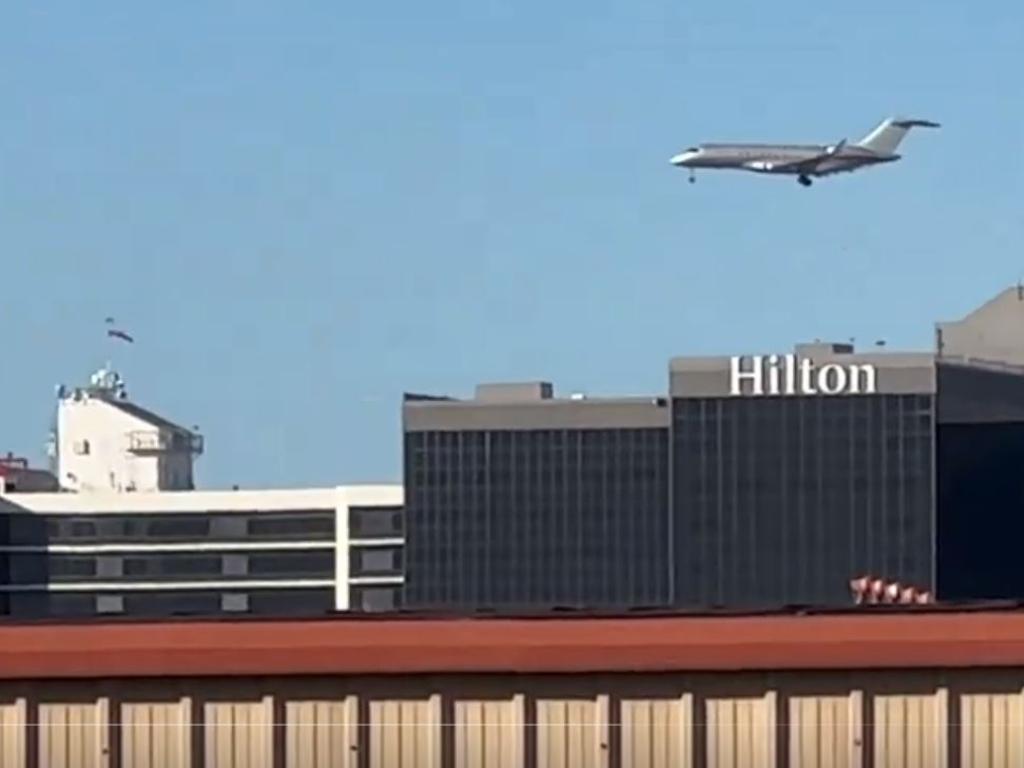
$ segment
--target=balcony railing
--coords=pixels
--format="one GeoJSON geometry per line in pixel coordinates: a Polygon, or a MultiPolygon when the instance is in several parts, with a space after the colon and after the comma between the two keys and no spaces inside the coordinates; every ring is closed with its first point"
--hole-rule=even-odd
{"type": "Polygon", "coordinates": [[[143,430],[128,433],[128,450],[133,453],[145,454],[150,453],[190,453],[198,455],[203,452],[203,439],[201,435],[183,432],[177,432],[158,430],[143,430]]]}

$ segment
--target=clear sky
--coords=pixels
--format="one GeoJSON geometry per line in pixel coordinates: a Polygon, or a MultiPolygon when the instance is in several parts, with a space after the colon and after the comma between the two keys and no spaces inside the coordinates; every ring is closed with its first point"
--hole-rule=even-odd
{"type": "Polygon", "coordinates": [[[1024,9],[1019,2],[938,0],[879,3],[765,2],[761,0],[467,0],[460,2],[12,2],[0,5],[0,279],[4,328],[0,447],[40,460],[58,383],[76,384],[111,356],[137,401],[206,434],[207,452],[198,465],[201,485],[265,486],[400,479],[400,397],[402,390],[469,395],[478,380],[547,378],[561,391],[628,394],[664,392],[670,355],[787,351],[793,342],[816,337],[928,349],[936,320],[953,319],[1024,275],[1024,9]],[[898,164],[823,180],[804,190],[790,177],[705,172],[693,186],[667,158],[699,140],[855,142],[887,114],[940,120],[941,130],[911,133],[898,164]],[[102,320],[110,314],[138,338],[135,346],[107,344],[102,320]]]}

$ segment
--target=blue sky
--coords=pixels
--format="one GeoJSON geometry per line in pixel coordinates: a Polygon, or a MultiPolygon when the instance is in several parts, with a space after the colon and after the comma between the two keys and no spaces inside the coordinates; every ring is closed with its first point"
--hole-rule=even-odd
{"type": "Polygon", "coordinates": [[[473,0],[433,3],[246,2],[7,2],[0,9],[0,244],[3,250],[4,398],[0,447],[40,459],[56,383],[78,383],[109,356],[117,363],[137,400],[204,432],[208,446],[198,470],[202,485],[270,486],[399,479],[401,391],[470,393],[477,380],[548,378],[562,391],[620,394],[662,392],[670,355],[783,351],[802,338],[828,337],[928,349],[934,320],[954,318],[1023,276],[1024,182],[1024,7],[1009,1],[865,3],[642,0],[473,0]],[[911,134],[898,164],[800,187],[790,178],[704,173],[694,186],[666,161],[675,151],[704,140],[854,141],[892,113],[941,120],[942,130],[911,134]],[[112,314],[138,338],[134,347],[107,345],[102,318],[112,314]]]}

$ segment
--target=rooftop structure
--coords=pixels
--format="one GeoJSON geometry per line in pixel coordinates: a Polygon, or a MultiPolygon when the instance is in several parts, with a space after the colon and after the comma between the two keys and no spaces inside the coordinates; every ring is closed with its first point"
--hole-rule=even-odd
{"type": "Polygon", "coordinates": [[[63,386],[58,387],[57,422],[50,448],[61,489],[72,491],[102,491],[133,492],[187,490],[195,488],[193,459],[203,452],[203,438],[194,431],[181,426],[129,400],[125,383],[119,374],[108,366],[93,373],[88,386],[68,389],[63,386]]]}
{"type": "Polygon", "coordinates": [[[10,492],[40,492],[55,491],[59,488],[56,478],[51,472],[31,467],[28,460],[22,457],[16,457],[9,452],[5,457],[0,457],[0,494],[10,492]]]}

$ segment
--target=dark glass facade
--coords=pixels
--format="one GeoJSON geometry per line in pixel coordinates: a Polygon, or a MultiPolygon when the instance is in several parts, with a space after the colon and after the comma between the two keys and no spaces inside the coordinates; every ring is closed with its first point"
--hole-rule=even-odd
{"type": "Polygon", "coordinates": [[[671,598],[670,531],[668,511],[668,429],[616,427],[596,429],[495,429],[410,431],[405,433],[406,529],[406,586],[403,603],[408,607],[440,607],[458,609],[581,606],[667,605],[671,598]]]}
{"type": "Polygon", "coordinates": [[[673,402],[673,504],[676,526],[676,603],[685,606],[765,606],[785,604],[849,604],[849,580],[868,573],[933,589],[933,471],[934,397],[926,394],[858,396],[677,398],[673,402]]]}
{"type": "Polygon", "coordinates": [[[1018,567],[1017,545],[1024,534],[1024,366],[937,357],[929,353],[853,353],[850,345],[800,344],[793,356],[677,358],[670,363],[668,411],[660,423],[653,412],[615,410],[621,403],[572,407],[569,401],[547,401],[548,392],[484,393],[472,401],[413,403],[405,409],[405,472],[408,514],[406,605],[458,609],[585,607],[612,609],[641,606],[771,608],[786,605],[850,606],[850,580],[866,575],[932,592],[937,599],[1018,599],[1024,595],[1024,573],[1018,567]],[[557,419],[559,428],[544,428],[545,418],[557,419]],[[630,419],[653,419],[642,427],[630,419]]]}
{"type": "Polygon", "coordinates": [[[1019,599],[1024,596],[1024,570],[1020,566],[1019,544],[1024,534],[1024,471],[1024,375],[1005,366],[980,364],[943,364],[938,368],[939,412],[937,431],[937,593],[942,600],[989,599],[1019,599]]]}
{"type": "Polygon", "coordinates": [[[940,424],[938,431],[938,462],[939,466],[938,593],[946,600],[982,599],[1019,599],[1024,596],[1024,570],[1021,566],[1021,543],[1024,539],[1024,435],[1024,422],[996,424],[940,424]]]}

